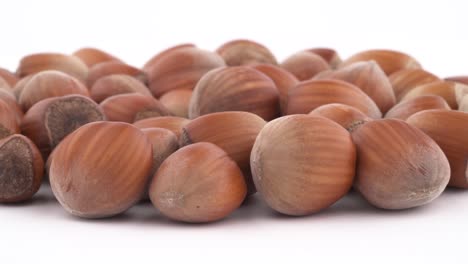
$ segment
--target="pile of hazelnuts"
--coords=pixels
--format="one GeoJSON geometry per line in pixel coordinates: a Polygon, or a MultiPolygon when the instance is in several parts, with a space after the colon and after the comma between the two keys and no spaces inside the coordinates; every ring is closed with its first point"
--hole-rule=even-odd
{"type": "Polygon", "coordinates": [[[441,78],[423,69],[416,59],[405,53],[389,50],[367,50],[342,60],[335,50],[327,48],[308,49],[296,53],[279,63],[271,51],[261,44],[247,40],[234,40],[224,44],[215,51],[201,49],[191,44],[178,45],[156,54],[141,69],[131,66],[109,53],[93,48],[83,48],[71,54],[41,53],[23,56],[15,74],[0,68],[0,203],[15,203],[31,199],[43,182],[49,183],[56,199],[70,214],[85,218],[103,218],[121,214],[137,203],[150,200],[163,216],[185,222],[209,222],[222,219],[238,208],[247,197],[257,192],[270,208],[283,214],[297,216],[309,215],[327,208],[354,189],[375,207],[392,210],[406,209],[428,204],[439,196],[447,186],[468,189],[468,76],[441,78]]]}

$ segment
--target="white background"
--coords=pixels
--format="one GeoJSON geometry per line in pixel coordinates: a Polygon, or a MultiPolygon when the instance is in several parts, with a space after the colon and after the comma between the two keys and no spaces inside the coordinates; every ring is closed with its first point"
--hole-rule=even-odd
{"type": "MultiPolygon", "coordinates": [[[[331,208],[319,214],[301,218],[279,216],[267,208],[258,195],[226,220],[208,225],[184,225],[167,221],[148,204],[138,205],[123,216],[106,220],[85,221],[67,215],[54,200],[48,187],[42,189],[32,202],[13,206],[0,205],[0,263],[264,263],[268,262],[295,263],[467,263],[465,252],[468,248],[468,191],[448,190],[432,204],[418,209],[395,212],[380,211],[369,206],[356,194],[350,195],[331,208]]],[[[268,46],[280,60],[299,50],[320,46],[334,47],[345,58],[361,50],[372,48],[390,48],[404,51],[416,57],[426,69],[442,77],[450,75],[468,74],[468,26],[466,1],[363,1],[245,1],[241,0],[221,1],[84,1],[5,1],[0,2],[0,66],[15,70],[20,57],[30,53],[46,51],[69,53],[83,46],[95,46],[116,55],[131,64],[139,66],[160,50],[179,43],[192,42],[203,48],[213,50],[226,41],[236,38],[250,38],[268,46]]]]}

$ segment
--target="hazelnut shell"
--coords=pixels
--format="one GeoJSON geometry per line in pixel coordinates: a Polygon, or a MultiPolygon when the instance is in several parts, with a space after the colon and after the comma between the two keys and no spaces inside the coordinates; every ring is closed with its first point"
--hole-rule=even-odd
{"type": "Polygon", "coordinates": [[[279,118],[270,122],[262,129],[255,142],[251,156],[251,165],[254,183],[258,191],[269,206],[280,213],[297,216],[312,214],[330,206],[346,194],[352,186],[355,171],[356,151],[350,135],[345,129],[336,123],[323,117],[308,115],[292,115],[279,118]]]}
{"type": "Polygon", "coordinates": [[[246,186],[241,171],[233,160],[220,148],[210,143],[203,142],[194,144],[181,148],[166,159],[162,164],[152,180],[149,193],[151,201],[162,214],[176,221],[199,223],[216,221],[224,218],[240,206],[246,195],[246,186]]]}
{"type": "Polygon", "coordinates": [[[273,81],[266,75],[252,68],[245,66],[235,66],[222,68],[211,71],[202,77],[193,92],[189,107],[189,117],[192,119],[202,115],[216,112],[233,111],[242,111],[254,113],[266,120],[271,120],[279,116],[280,111],[279,106],[279,94],[273,81]]]}

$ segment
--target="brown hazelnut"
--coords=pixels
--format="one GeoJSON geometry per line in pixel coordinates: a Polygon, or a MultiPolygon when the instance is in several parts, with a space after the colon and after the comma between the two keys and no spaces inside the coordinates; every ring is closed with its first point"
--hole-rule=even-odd
{"type": "Polygon", "coordinates": [[[43,176],[44,163],[39,152],[34,144],[29,139],[22,135],[16,134],[0,140],[0,162],[1,166],[0,173],[0,203],[20,202],[30,199],[38,190],[41,184],[43,176]]]}
{"type": "Polygon", "coordinates": [[[17,102],[15,96],[10,93],[6,91],[0,90],[0,101],[2,101],[7,104],[8,108],[14,113],[16,120],[17,123],[20,124],[22,120],[24,114],[17,102]]]}
{"type": "Polygon", "coordinates": [[[108,121],[117,121],[129,123],[132,123],[142,119],[161,116],[168,116],[169,112],[159,101],[150,95],[150,96],[137,93],[129,93],[127,94],[121,94],[112,96],[101,102],[99,106],[108,121]]]}
{"type": "Polygon", "coordinates": [[[44,71],[35,75],[27,82],[22,90],[18,101],[22,108],[25,112],[29,109],[36,103],[47,98],[65,96],[63,95],[76,94],[89,96],[88,89],[78,80],[64,73],[57,71],[44,71]]]}
{"type": "Polygon", "coordinates": [[[11,72],[5,69],[1,68],[0,69],[0,79],[3,79],[9,86],[10,87],[14,87],[15,85],[18,81],[18,77],[11,72]]]}
{"type": "Polygon", "coordinates": [[[379,109],[373,100],[361,90],[357,87],[347,82],[336,80],[311,80],[300,83],[289,91],[286,114],[307,114],[316,108],[323,105],[333,103],[341,103],[355,107],[370,117],[376,119],[381,118],[382,115],[379,109]]]}
{"type": "Polygon", "coordinates": [[[99,103],[103,101],[107,98],[117,94],[136,93],[148,96],[152,96],[152,94],[146,86],[140,81],[132,77],[127,75],[118,74],[114,75],[114,74],[103,77],[96,81],[90,89],[91,98],[95,101],[99,103]]]}
{"type": "Polygon", "coordinates": [[[225,66],[224,60],[216,53],[207,51],[194,47],[186,47],[173,50],[162,56],[151,65],[147,72],[149,87],[155,97],[159,97],[163,94],[171,90],[180,89],[193,89],[202,76],[209,71],[216,68],[225,66]]]}
{"type": "Polygon", "coordinates": [[[242,40],[236,40],[230,41],[224,44],[215,51],[225,60],[227,66],[238,66],[251,64],[262,63],[272,64],[276,65],[277,63],[276,59],[269,49],[262,45],[253,41],[241,39],[242,40]]]}
{"type": "Polygon", "coordinates": [[[148,72],[153,66],[154,65],[158,63],[161,59],[174,51],[187,48],[195,48],[197,47],[193,44],[189,43],[183,43],[185,44],[180,44],[169,48],[159,53],[154,56],[147,62],[145,64],[142,69],[146,72],[148,72]]]}
{"type": "Polygon", "coordinates": [[[373,61],[368,62],[357,62],[350,65],[331,72],[325,72],[316,76],[314,79],[336,79],[348,82],[358,87],[372,99],[378,106],[382,113],[384,113],[390,109],[396,102],[395,96],[390,82],[385,74],[381,69],[378,64],[373,61]]]}
{"type": "Polygon", "coordinates": [[[21,127],[22,133],[33,141],[37,146],[45,161],[53,149],[68,135],[80,127],[88,123],[98,121],[104,120],[104,115],[100,110],[97,104],[87,97],[79,95],[68,95],[68,96],[49,98],[41,101],[34,105],[25,115],[21,127]]]}
{"type": "Polygon", "coordinates": [[[10,91],[11,89],[11,87],[9,83],[0,76],[0,90],[10,91]]]}
{"type": "Polygon", "coordinates": [[[149,174],[151,180],[154,175],[160,166],[163,161],[179,148],[179,141],[177,137],[174,133],[167,129],[161,128],[146,128],[141,130],[148,138],[151,143],[153,151],[153,161],[151,170],[149,174]]]}
{"type": "Polygon", "coordinates": [[[90,68],[87,80],[88,87],[92,87],[95,82],[100,79],[106,76],[119,74],[122,75],[127,75],[133,77],[142,82],[145,83],[147,82],[147,78],[145,73],[141,70],[137,68],[127,64],[117,61],[109,61],[96,64],[90,68]]]}
{"type": "Polygon", "coordinates": [[[285,113],[286,109],[286,105],[288,93],[290,89],[299,83],[298,79],[294,75],[287,71],[277,66],[269,64],[257,64],[252,67],[261,72],[271,78],[275,84],[277,89],[279,93],[281,113],[285,113]]]}
{"type": "Polygon", "coordinates": [[[13,94],[17,100],[18,101],[19,101],[20,95],[22,92],[25,86],[34,75],[34,74],[21,78],[17,83],[16,83],[12,90],[13,92],[13,94]]]}
{"type": "Polygon", "coordinates": [[[352,132],[352,137],[357,149],[358,160],[357,165],[355,186],[368,202],[379,208],[386,209],[405,209],[423,205],[429,203],[441,194],[449,181],[450,169],[447,159],[437,144],[420,130],[400,120],[392,119],[367,121],[352,132]]]}
{"type": "Polygon", "coordinates": [[[181,117],[188,118],[188,112],[190,100],[193,92],[192,90],[184,89],[179,89],[177,90],[173,90],[166,93],[161,96],[159,100],[173,115],[181,117]]]}
{"type": "Polygon", "coordinates": [[[228,111],[244,111],[256,114],[266,120],[271,120],[279,116],[280,112],[279,105],[279,97],[278,92],[274,83],[268,76],[248,66],[235,66],[222,68],[211,71],[202,77],[193,92],[189,107],[189,117],[192,119],[210,113],[228,111]]]}
{"type": "Polygon", "coordinates": [[[150,198],[155,207],[165,216],[178,221],[199,223],[216,221],[224,218],[240,206],[246,195],[246,184],[239,168],[222,149],[211,143],[202,142],[194,144],[181,148],[164,161],[155,175],[152,181],[149,192],[150,198]]]}
{"type": "Polygon", "coordinates": [[[82,60],[88,67],[91,67],[95,65],[103,62],[114,61],[120,61],[119,59],[112,55],[101,50],[94,48],[86,47],[78,50],[73,53],[73,56],[75,56],[82,60]]]}
{"type": "Polygon", "coordinates": [[[329,119],[337,123],[349,131],[351,131],[357,126],[364,122],[372,120],[372,119],[355,107],[343,104],[335,103],[331,103],[333,104],[328,104],[320,106],[316,108],[309,113],[312,115],[318,115],[329,119]]]}
{"type": "Polygon", "coordinates": [[[7,103],[3,102],[5,101],[0,100],[0,139],[1,139],[20,132],[19,125],[16,119],[15,114],[10,108],[7,103]]]}
{"type": "Polygon", "coordinates": [[[458,109],[458,98],[461,100],[462,95],[468,91],[468,86],[464,84],[460,83],[445,81],[439,81],[419,86],[409,91],[400,101],[406,101],[418,97],[425,95],[437,95],[445,99],[445,100],[452,109],[458,109]]]}
{"type": "Polygon", "coordinates": [[[356,54],[352,56],[343,62],[339,67],[344,67],[359,61],[375,61],[382,69],[388,76],[395,72],[405,69],[416,69],[421,68],[421,64],[412,57],[404,53],[398,51],[388,50],[368,50],[356,54]]]}
{"type": "Polygon", "coordinates": [[[308,49],[305,51],[311,52],[321,57],[329,64],[332,69],[335,69],[341,64],[342,60],[338,54],[334,49],[326,48],[311,48],[313,49],[308,49]]]}
{"type": "Polygon", "coordinates": [[[451,174],[449,186],[468,189],[468,169],[467,165],[468,155],[468,138],[466,137],[468,130],[468,113],[450,110],[427,110],[415,114],[407,119],[408,123],[418,128],[433,139],[438,144],[445,154],[450,164],[451,174]]]}
{"type": "Polygon", "coordinates": [[[384,118],[393,118],[398,119],[405,120],[412,115],[418,112],[426,110],[435,109],[441,109],[450,110],[450,106],[447,103],[442,97],[434,95],[426,95],[418,97],[401,102],[388,111],[384,118]]]}
{"type": "Polygon", "coordinates": [[[453,77],[448,77],[444,78],[444,80],[449,81],[462,83],[468,85],[468,76],[451,76],[453,77]]]}
{"type": "Polygon", "coordinates": [[[133,124],[136,127],[141,129],[148,128],[162,128],[167,129],[173,132],[179,139],[182,133],[182,129],[184,125],[190,122],[190,120],[184,118],[172,116],[165,116],[163,117],[156,117],[144,119],[138,121],[133,124]]]}
{"type": "Polygon", "coordinates": [[[312,214],[330,206],[346,194],[352,186],[355,171],[356,151],[350,135],[346,130],[336,123],[323,117],[308,115],[293,115],[279,118],[270,122],[262,129],[255,142],[251,156],[251,166],[254,182],[257,189],[269,206],[280,213],[297,216],[312,214]]]}
{"type": "Polygon", "coordinates": [[[201,142],[209,142],[215,144],[226,152],[239,166],[245,178],[248,189],[248,194],[255,194],[255,188],[252,179],[250,168],[250,154],[257,135],[267,122],[255,114],[244,112],[219,112],[205,115],[192,120],[183,127],[183,132],[181,138],[181,145],[186,145],[201,142]]]}
{"type": "Polygon", "coordinates": [[[438,81],[441,81],[438,77],[422,69],[404,69],[399,71],[395,72],[389,76],[389,80],[393,88],[397,101],[400,101],[409,91],[418,86],[438,81]]]}
{"type": "Polygon", "coordinates": [[[55,53],[38,53],[23,57],[17,70],[17,75],[20,77],[24,77],[28,75],[37,73],[48,70],[55,70],[63,72],[76,78],[85,84],[88,72],[88,68],[84,62],[77,57],[63,54],[55,53]]]}
{"type": "Polygon", "coordinates": [[[86,218],[98,218],[107,217],[119,214],[127,210],[134,204],[139,201],[144,193],[152,163],[152,145],[142,131],[127,123],[101,121],[84,125],[68,136],[58,145],[54,152],[49,171],[50,184],[55,197],[66,210],[73,215],[86,218]]]}
{"type": "Polygon", "coordinates": [[[281,63],[281,68],[285,69],[294,75],[298,80],[302,81],[310,79],[319,73],[330,69],[329,65],[323,58],[318,55],[311,52],[303,51],[292,55],[286,59],[281,63]]]}

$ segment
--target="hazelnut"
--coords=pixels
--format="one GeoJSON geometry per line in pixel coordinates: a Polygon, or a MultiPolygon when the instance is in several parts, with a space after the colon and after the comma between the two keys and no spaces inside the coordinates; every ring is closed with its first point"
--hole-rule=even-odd
{"type": "Polygon", "coordinates": [[[418,128],[433,139],[438,144],[445,154],[450,164],[451,172],[449,186],[461,188],[468,188],[468,169],[467,165],[468,153],[468,139],[466,135],[468,131],[468,113],[450,110],[427,110],[415,114],[407,119],[408,123],[418,128]]]}
{"type": "Polygon", "coordinates": [[[179,139],[182,133],[182,129],[184,125],[190,122],[190,120],[184,118],[172,116],[164,116],[162,117],[155,117],[144,119],[138,121],[133,124],[136,127],[141,129],[148,128],[162,128],[167,129],[173,132],[179,139]]]}
{"type": "Polygon", "coordinates": [[[247,66],[236,66],[217,69],[211,71],[202,77],[193,92],[189,107],[189,117],[192,119],[210,113],[228,111],[244,111],[256,114],[266,120],[271,120],[279,116],[279,97],[278,92],[274,83],[268,76],[254,69],[247,66]]]}
{"type": "Polygon", "coordinates": [[[150,198],[155,207],[164,215],[173,220],[196,223],[217,221],[227,216],[240,206],[246,195],[246,185],[240,170],[234,161],[220,148],[210,143],[203,142],[194,144],[181,148],[164,161],[155,175],[152,181],[149,192],[150,198]]]}
{"type": "Polygon", "coordinates": [[[141,130],[148,138],[151,143],[153,152],[153,160],[152,167],[149,174],[151,180],[154,175],[160,166],[162,162],[179,148],[179,141],[177,137],[174,133],[167,129],[161,128],[146,128],[141,130]]]}
{"type": "Polygon", "coordinates": [[[139,94],[140,93],[130,93],[128,94],[121,94],[112,96],[101,102],[99,106],[106,117],[108,121],[117,121],[131,123],[142,119],[161,116],[168,116],[169,112],[158,100],[151,96],[139,94]]]}
{"type": "Polygon", "coordinates": [[[9,71],[5,69],[1,68],[0,69],[0,79],[3,79],[9,86],[10,87],[14,87],[15,85],[18,81],[18,77],[9,71]]]}
{"type": "Polygon", "coordinates": [[[358,109],[354,107],[348,105],[336,103],[331,103],[333,104],[328,104],[320,106],[311,111],[309,115],[318,115],[329,119],[337,123],[349,131],[351,131],[357,126],[364,122],[372,120],[372,119],[358,109]]]}
{"type": "Polygon", "coordinates": [[[11,89],[11,87],[9,83],[0,76],[0,90],[10,91],[11,89]]]}
{"type": "Polygon", "coordinates": [[[326,48],[311,48],[313,49],[308,49],[305,51],[311,52],[321,57],[329,64],[330,68],[335,69],[341,64],[342,60],[338,54],[334,49],[326,48]]]}
{"type": "Polygon", "coordinates": [[[437,95],[445,99],[445,100],[452,109],[458,109],[458,104],[457,100],[459,96],[461,100],[462,95],[468,91],[468,86],[464,84],[446,81],[439,81],[419,86],[409,91],[400,101],[406,101],[418,97],[425,95],[437,95]]]}
{"type": "Polygon", "coordinates": [[[385,73],[388,76],[395,72],[405,69],[417,69],[421,68],[421,64],[412,57],[404,53],[398,51],[388,50],[368,50],[356,54],[352,56],[343,62],[339,67],[344,67],[359,61],[375,61],[381,68],[385,73]]]}
{"type": "Polygon", "coordinates": [[[22,135],[16,134],[0,140],[0,164],[2,164],[0,171],[0,202],[2,203],[21,202],[29,199],[39,190],[43,176],[44,163],[39,152],[34,144],[29,139],[22,135]]]}
{"type": "Polygon", "coordinates": [[[20,97],[20,95],[24,89],[25,86],[34,75],[34,74],[21,78],[17,83],[16,83],[12,90],[13,92],[13,94],[17,100],[18,101],[20,97]]]}
{"type": "Polygon", "coordinates": [[[17,75],[20,77],[24,77],[28,75],[37,73],[48,70],[55,70],[63,72],[72,76],[76,78],[84,83],[86,80],[88,72],[88,68],[84,62],[77,57],[56,53],[38,53],[23,57],[17,70],[17,75]]]}
{"type": "Polygon", "coordinates": [[[90,96],[86,87],[76,79],[64,73],[57,71],[43,71],[33,76],[25,85],[21,93],[18,101],[24,111],[26,111],[32,107],[36,103],[47,98],[65,96],[63,95],[76,94],[87,96],[90,96]]]}
{"type": "Polygon", "coordinates": [[[19,133],[20,131],[18,123],[16,119],[15,114],[10,108],[7,103],[3,102],[5,101],[0,100],[0,139],[7,137],[13,134],[19,133]]]}
{"type": "Polygon", "coordinates": [[[91,98],[98,103],[102,102],[107,98],[117,94],[136,93],[148,96],[152,96],[152,94],[149,90],[143,83],[136,79],[127,75],[118,74],[114,75],[109,75],[101,78],[94,83],[90,90],[91,98]]]}
{"type": "Polygon", "coordinates": [[[303,51],[292,55],[286,59],[281,63],[281,67],[286,70],[293,74],[298,80],[302,81],[310,79],[320,72],[325,71],[330,69],[329,65],[323,58],[318,55],[311,52],[303,51]]]}
{"type": "Polygon", "coordinates": [[[468,76],[455,76],[451,77],[448,77],[444,78],[444,80],[449,81],[456,82],[468,85],[468,76]]]}
{"type": "Polygon", "coordinates": [[[423,205],[429,203],[441,194],[449,181],[450,169],[447,159],[437,144],[420,130],[400,120],[392,119],[367,121],[352,132],[352,137],[357,149],[358,160],[357,165],[355,186],[368,202],[379,208],[386,209],[405,209],[423,205]]]}
{"type": "Polygon", "coordinates": [[[385,74],[381,69],[378,64],[373,61],[368,62],[357,62],[350,65],[331,72],[325,72],[315,77],[314,79],[336,79],[348,82],[358,87],[372,99],[377,105],[381,111],[383,113],[387,112],[396,102],[395,96],[390,82],[385,74]]]}
{"type": "Polygon", "coordinates": [[[21,123],[23,116],[23,112],[17,102],[15,96],[10,93],[6,91],[0,90],[0,101],[2,101],[7,104],[8,108],[14,113],[16,121],[19,125],[21,123]]]}
{"type": "Polygon", "coordinates": [[[426,110],[435,109],[443,109],[450,110],[450,106],[447,103],[442,97],[434,95],[426,95],[418,97],[401,102],[388,111],[384,118],[393,118],[398,119],[405,120],[412,115],[418,112],[426,110]]]}
{"type": "Polygon", "coordinates": [[[187,43],[183,44],[180,44],[169,48],[159,53],[154,56],[143,66],[143,70],[146,72],[148,72],[153,66],[153,65],[158,63],[162,58],[171,53],[174,51],[187,48],[195,48],[197,47],[193,44],[187,43]]]}
{"type": "Polygon", "coordinates": [[[230,158],[234,160],[240,168],[244,175],[248,190],[248,194],[255,194],[255,188],[252,179],[250,168],[250,154],[257,135],[267,122],[257,115],[246,112],[222,112],[209,114],[199,117],[191,121],[183,127],[183,132],[181,138],[181,145],[186,145],[201,142],[209,142],[215,144],[226,152],[230,158]]]}
{"type": "Polygon", "coordinates": [[[400,101],[409,91],[418,86],[438,81],[441,81],[438,77],[422,69],[404,69],[399,71],[395,72],[389,76],[389,80],[393,88],[397,101],[400,101]]]}
{"type": "Polygon", "coordinates": [[[127,75],[133,77],[142,82],[146,84],[146,75],[143,71],[139,69],[124,63],[117,61],[109,61],[96,64],[90,68],[87,80],[88,87],[92,87],[95,82],[100,79],[106,76],[119,74],[122,75],[127,75]]]}
{"type": "Polygon", "coordinates": [[[147,186],[145,189],[145,193],[142,197],[144,201],[149,200],[148,189],[149,191],[149,185],[153,177],[163,161],[166,159],[179,148],[179,144],[177,136],[169,130],[161,128],[146,128],[141,130],[148,138],[151,143],[153,152],[153,156],[152,166],[149,175],[147,186]]]}
{"type": "Polygon", "coordinates": [[[300,83],[289,91],[286,114],[307,114],[316,108],[323,105],[333,103],[341,103],[355,107],[368,116],[375,119],[381,118],[382,115],[379,109],[373,100],[361,90],[357,87],[347,82],[336,80],[308,80],[300,83]]]}
{"type": "Polygon", "coordinates": [[[468,113],[468,96],[464,96],[460,102],[459,101],[459,106],[458,110],[464,112],[468,113]]]}
{"type": "Polygon", "coordinates": [[[68,95],[68,96],[49,98],[41,101],[34,105],[25,115],[21,127],[22,133],[29,138],[36,144],[45,160],[52,150],[68,135],[80,127],[88,123],[98,121],[104,120],[104,115],[100,110],[97,104],[90,99],[80,95],[68,95]]]}
{"type": "Polygon", "coordinates": [[[120,62],[120,60],[114,56],[101,50],[94,48],[86,47],[78,50],[73,53],[73,56],[75,56],[82,60],[88,67],[91,67],[97,64],[104,62],[112,61],[116,61],[120,62]]]}
{"type": "Polygon", "coordinates": [[[166,93],[161,96],[159,100],[173,115],[181,117],[188,118],[188,113],[189,105],[192,94],[192,90],[184,89],[180,89],[178,90],[173,90],[166,93]]]}
{"type": "Polygon", "coordinates": [[[101,121],[84,125],[68,136],[58,145],[54,152],[49,171],[50,184],[55,197],[66,210],[73,215],[86,218],[99,218],[112,216],[124,212],[141,199],[147,183],[152,164],[152,145],[142,131],[127,123],[101,121]]]}
{"type": "Polygon", "coordinates": [[[307,115],[293,115],[279,118],[270,122],[262,129],[255,142],[251,156],[251,165],[253,178],[256,188],[268,205],[275,210],[283,214],[299,216],[314,213],[330,206],[346,194],[352,186],[355,171],[356,151],[350,135],[346,130],[336,123],[328,119],[317,116],[307,115]]]}
{"type": "Polygon", "coordinates": [[[286,109],[286,105],[288,93],[290,89],[299,83],[298,79],[294,75],[287,71],[277,66],[269,64],[257,64],[252,67],[261,72],[269,77],[273,80],[279,93],[281,113],[285,113],[286,109]]]}
{"type": "Polygon", "coordinates": [[[225,60],[227,66],[238,66],[251,64],[262,63],[272,64],[276,65],[277,63],[276,59],[269,49],[262,45],[253,41],[249,40],[236,40],[230,41],[224,44],[215,51],[225,60]]]}
{"type": "Polygon", "coordinates": [[[180,89],[193,89],[202,76],[209,71],[216,68],[225,66],[224,60],[217,54],[194,47],[186,47],[173,50],[162,56],[152,64],[150,68],[146,71],[148,78],[149,87],[155,97],[159,97],[163,94],[171,90],[180,89]]]}

